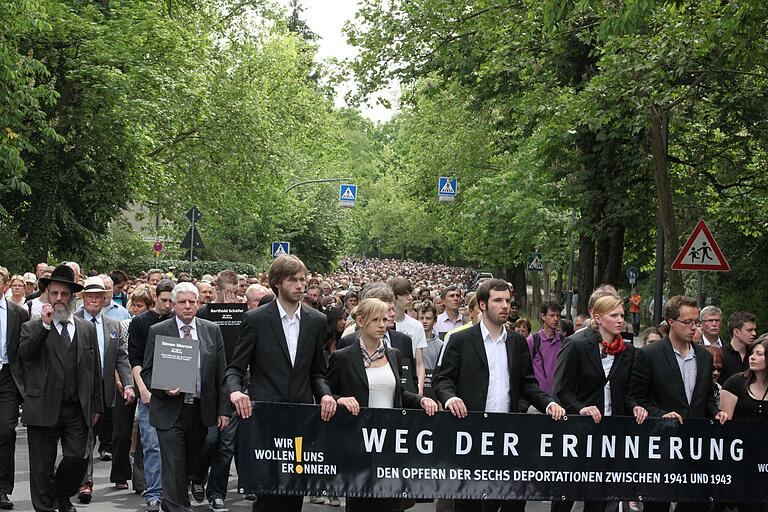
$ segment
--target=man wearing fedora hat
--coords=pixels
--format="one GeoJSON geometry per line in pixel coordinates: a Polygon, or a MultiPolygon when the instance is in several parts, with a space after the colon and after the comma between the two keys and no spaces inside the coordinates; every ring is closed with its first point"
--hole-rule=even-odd
{"type": "Polygon", "coordinates": [[[112,410],[117,399],[123,400],[127,405],[134,401],[135,395],[127,350],[127,339],[123,334],[121,326],[119,322],[101,313],[107,300],[111,301],[111,291],[106,288],[101,276],[86,278],[82,292],[83,309],[76,312],[75,316],[91,322],[96,328],[99,349],[104,401],[104,411],[99,420],[90,431],[87,450],[88,466],[85,476],[78,492],[78,499],[83,503],[89,503],[92,497],[93,485],[93,452],[97,435],[100,445],[99,450],[104,461],[112,457],[105,457],[112,450],[112,410]],[[116,397],[115,371],[124,385],[122,396],[116,397]]]}
{"type": "Polygon", "coordinates": [[[30,485],[33,508],[39,512],[76,512],[69,498],[77,492],[87,467],[88,430],[96,423],[104,407],[101,371],[101,359],[96,328],[92,322],[74,316],[74,294],[81,291],[84,287],[75,281],[75,275],[70,267],[59,265],[48,278],[40,278],[41,284],[46,287],[49,302],[42,306],[40,319],[28,321],[22,325],[19,353],[23,371],[24,401],[22,420],[27,425],[30,467],[30,485]],[[55,465],[59,439],[63,458],[56,469],[55,465]]]}

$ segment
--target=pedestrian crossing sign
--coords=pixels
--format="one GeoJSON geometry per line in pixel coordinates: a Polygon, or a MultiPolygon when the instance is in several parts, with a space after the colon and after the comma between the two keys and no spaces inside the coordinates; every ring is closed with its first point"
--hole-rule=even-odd
{"type": "Polygon", "coordinates": [[[541,260],[541,255],[536,252],[533,257],[528,266],[528,271],[539,272],[543,272],[544,268],[543,264],[541,260]]]}
{"type": "Polygon", "coordinates": [[[455,199],[457,192],[457,178],[444,177],[439,177],[438,186],[438,196],[440,201],[447,202],[453,201],[455,199]]]}
{"type": "Polygon", "coordinates": [[[290,242],[284,241],[273,241],[271,245],[271,253],[273,258],[276,258],[282,255],[290,254],[290,242]]]}
{"type": "Polygon", "coordinates": [[[357,192],[357,186],[353,184],[341,184],[339,191],[339,203],[341,206],[350,207],[354,206],[356,200],[357,192]]]}

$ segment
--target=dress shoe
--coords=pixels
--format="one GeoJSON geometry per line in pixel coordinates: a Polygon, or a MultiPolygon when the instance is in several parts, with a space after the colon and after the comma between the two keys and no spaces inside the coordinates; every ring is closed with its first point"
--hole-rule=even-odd
{"type": "Polygon", "coordinates": [[[77,509],[73,505],[68,497],[64,498],[60,497],[59,500],[58,512],[77,512],[77,509]]]}
{"type": "Polygon", "coordinates": [[[92,483],[87,482],[79,487],[78,494],[78,501],[81,503],[86,504],[91,503],[93,490],[92,489],[92,483]]]}
{"type": "Polygon", "coordinates": [[[13,508],[14,506],[13,502],[11,501],[6,493],[0,493],[0,509],[9,510],[13,508]]]}

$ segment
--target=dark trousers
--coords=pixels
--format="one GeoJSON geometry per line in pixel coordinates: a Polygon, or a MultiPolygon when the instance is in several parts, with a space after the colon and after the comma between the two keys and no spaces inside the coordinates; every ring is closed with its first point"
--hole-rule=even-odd
{"type": "Polygon", "coordinates": [[[42,427],[30,425],[27,426],[30,466],[30,484],[32,503],[35,510],[39,512],[53,512],[58,505],[58,498],[68,498],[76,494],[87,467],[86,451],[88,439],[88,431],[80,404],[75,402],[62,403],[57,423],[51,427],[42,427]],[[56,469],[57,444],[60,440],[63,458],[56,469]]]}
{"type": "Polygon", "coordinates": [[[113,448],[112,444],[113,422],[113,413],[112,408],[105,408],[104,411],[100,417],[99,422],[101,425],[95,432],[97,438],[99,442],[98,453],[108,452],[111,453],[113,448]]]}
{"type": "Polygon", "coordinates": [[[113,456],[110,477],[110,482],[115,483],[126,482],[132,478],[131,466],[129,452],[130,454],[131,441],[136,404],[135,400],[131,405],[126,406],[123,397],[118,394],[115,398],[115,405],[112,409],[113,413],[112,446],[112,454],[113,456]]]}
{"type": "Polygon", "coordinates": [[[13,380],[10,366],[5,364],[0,371],[0,493],[12,494],[14,486],[15,460],[16,427],[18,423],[19,413],[19,408],[22,398],[13,380]]]}
{"type": "Polygon", "coordinates": [[[175,424],[167,430],[156,429],[160,448],[163,495],[162,501],[163,509],[167,512],[191,512],[188,490],[188,484],[196,454],[202,448],[207,430],[201,420],[199,403],[192,405],[184,405],[175,424]]]}
{"type": "Polygon", "coordinates": [[[252,507],[252,512],[270,512],[274,511],[287,512],[300,512],[302,509],[304,497],[302,496],[279,496],[266,495],[262,496],[258,496],[252,507]]]}
{"type": "Polygon", "coordinates": [[[82,483],[93,483],[93,471],[94,457],[93,453],[95,444],[97,438],[101,439],[104,435],[104,429],[111,428],[110,421],[105,420],[106,412],[109,411],[111,416],[111,409],[106,408],[105,413],[100,416],[96,424],[90,429],[88,437],[87,454],[87,469],[83,479],[82,483]]]}
{"type": "Polygon", "coordinates": [[[455,512],[523,512],[527,502],[515,500],[456,500],[455,505],[455,512]]]}

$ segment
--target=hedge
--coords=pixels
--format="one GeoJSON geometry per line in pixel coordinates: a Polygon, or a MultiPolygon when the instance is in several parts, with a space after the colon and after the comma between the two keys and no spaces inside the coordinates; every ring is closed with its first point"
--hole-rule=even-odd
{"type": "MultiPolygon", "coordinates": [[[[252,277],[267,269],[261,269],[253,264],[229,261],[199,260],[192,263],[192,277],[199,278],[206,274],[214,275],[223,270],[228,269],[232,270],[239,274],[246,274],[252,277]]],[[[164,271],[169,271],[171,267],[175,267],[173,273],[177,276],[183,272],[189,272],[190,264],[188,260],[174,259],[165,259],[159,260],[150,257],[146,258],[139,258],[122,267],[122,270],[133,276],[153,268],[158,268],[164,271]]]]}

